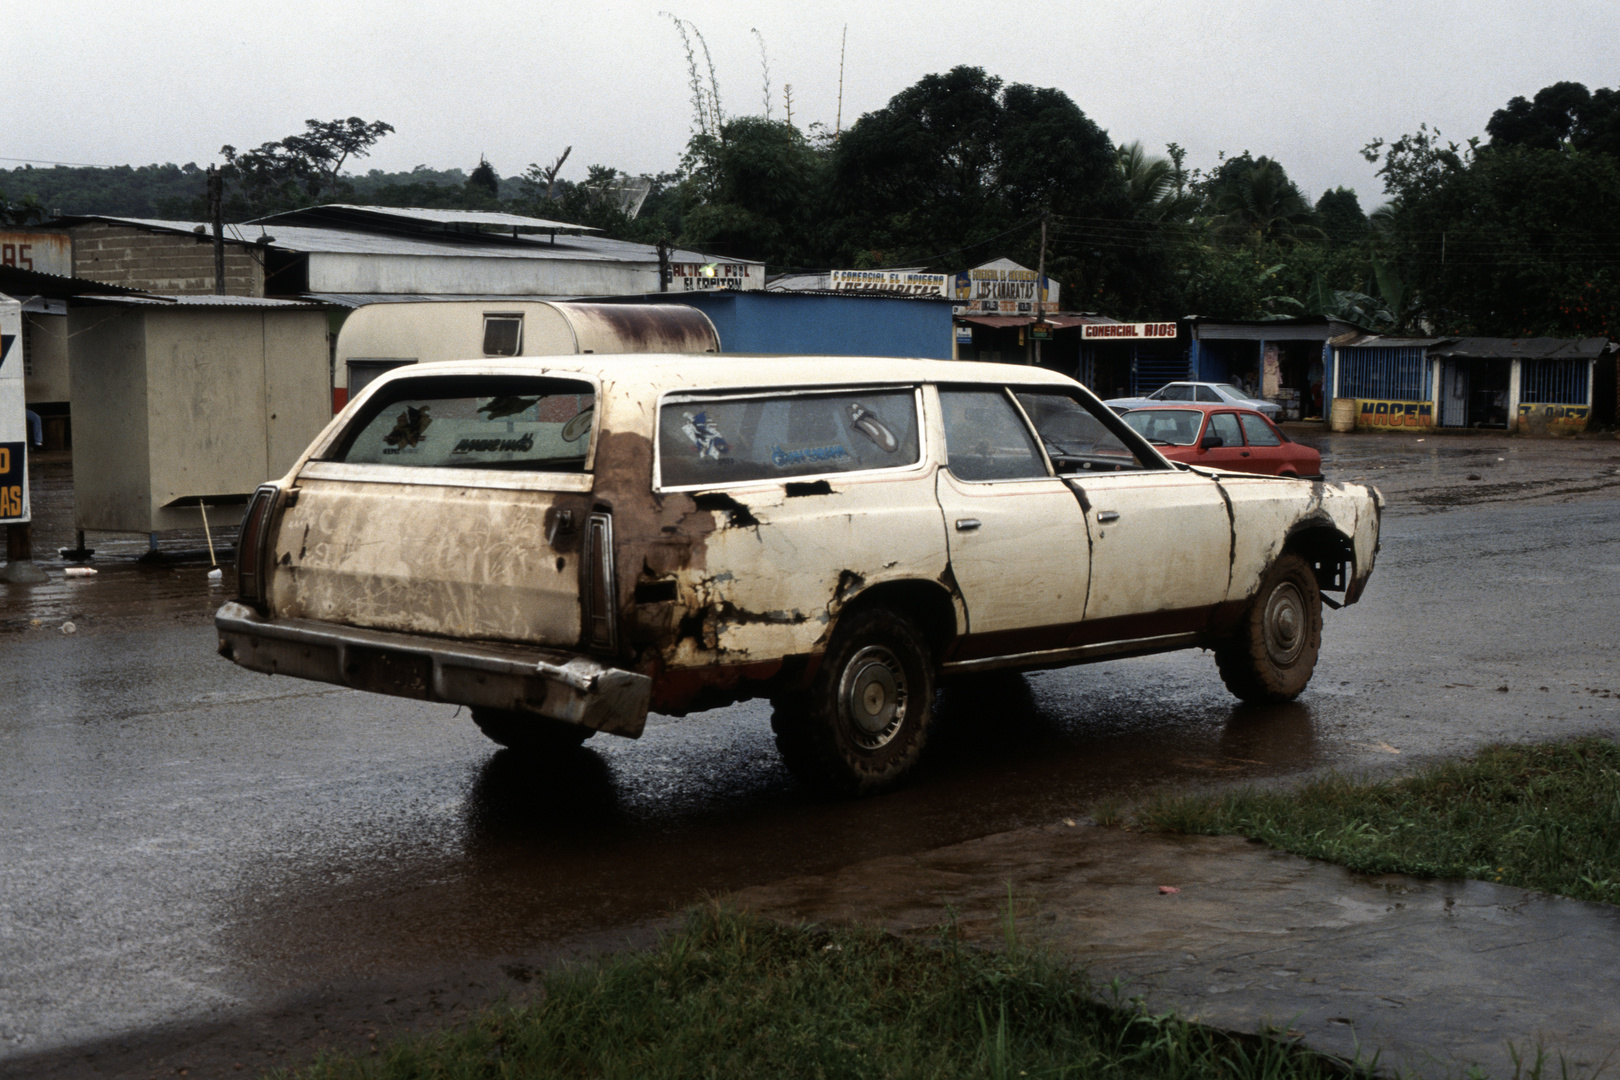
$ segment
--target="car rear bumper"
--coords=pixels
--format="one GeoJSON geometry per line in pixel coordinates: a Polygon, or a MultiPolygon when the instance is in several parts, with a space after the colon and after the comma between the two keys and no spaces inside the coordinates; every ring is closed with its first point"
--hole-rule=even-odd
{"type": "Polygon", "coordinates": [[[652,682],[648,677],[569,652],[447,640],[405,633],[371,630],[315,621],[267,618],[243,604],[227,601],[215,616],[221,655],[250,670],[295,676],[368,691],[442,702],[527,712],[631,738],[641,735],[649,706],[652,682]]]}

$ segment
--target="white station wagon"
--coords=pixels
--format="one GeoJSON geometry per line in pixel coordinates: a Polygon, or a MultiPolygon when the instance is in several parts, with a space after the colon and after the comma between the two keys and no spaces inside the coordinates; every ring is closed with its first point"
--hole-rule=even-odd
{"type": "Polygon", "coordinates": [[[840,790],[871,793],[897,784],[923,751],[941,674],[1037,669],[1194,647],[1211,648],[1227,686],[1243,700],[1288,700],[1305,689],[1318,655],[1324,592],[1356,602],[1373,568],[1382,499],[1369,487],[1220,472],[1169,463],[1084,387],[1054,372],[1005,365],[879,358],[640,354],[482,360],[409,366],[379,378],[339,414],[283,479],[257,490],[239,536],[236,596],[216,616],[221,654],[250,669],[470,707],[474,721],[496,742],[526,752],[566,751],[598,731],[636,738],[650,710],[676,715],[763,695],[772,701],[777,745],[796,776],[840,790]]]}

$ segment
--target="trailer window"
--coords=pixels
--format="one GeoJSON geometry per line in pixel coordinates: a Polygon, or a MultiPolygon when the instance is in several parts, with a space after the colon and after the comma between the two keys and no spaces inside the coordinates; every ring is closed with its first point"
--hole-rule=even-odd
{"type": "Polygon", "coordinates": [[[485,314],[484,319],[484,340],[483,351],[486,356],[515,356],[521,354],[522,343],[521,339],[523,318],[522,314],[485,314]]]}
{"type": "Polygon", "coordinates": [[[594,390],[590,384],[574,380],[483,376],[445,376],[398,380],[383,386],[354,418],[325,459],[345,463],[419,467],[559,471],[582,471],[587,454],[594,413],[594,390]]]}

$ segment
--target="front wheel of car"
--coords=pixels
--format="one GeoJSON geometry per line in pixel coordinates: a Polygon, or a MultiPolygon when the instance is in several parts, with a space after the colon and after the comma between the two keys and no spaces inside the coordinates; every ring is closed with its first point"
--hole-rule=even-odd
{"type": "Polygon", "coordinates": [[[803,693],[776,698],[773,722],[778,748],[790,770],[803,781],[840,793],[870,795],[897,787],[920,757],[932,719],[936,674],[927,641],[909,618],[885,608],[872,608],[848,614],[836,634],[809,689],[803,693]]]}
{"type": "Polygon", "coordinates": [[[1320,591],[1311,565],[1298,554],[1285,553],[1272,564],[1236,629],[1214,649],[1217,665],[1225,685],[1236,697],[1249,702],[1276,702],[1290,700],[1302,692],[1310,681],[1319,652],[1322,622],[1320,591]]]}
{"type": "Polygon", "coordinates": [[[500,745],[524,754],[553,755],[565,753],[578,747],[596,732],[592,729],[528,713],[483,707],[472,707],[472,719],[486,736],[500,745]]]}

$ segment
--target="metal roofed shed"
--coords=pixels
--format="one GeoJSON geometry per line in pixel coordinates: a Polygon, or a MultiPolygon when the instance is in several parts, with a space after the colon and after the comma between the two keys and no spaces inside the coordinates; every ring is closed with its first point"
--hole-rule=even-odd
{"type": "MultiPolygon", "coordinates": [[[[262,481],[285,471],[329,420],[327,314],[321,306],[249,297],[118,297],[75,300],[67,314],[73,406],[75,519],[79,529],[149,533],[201,524],[198,503],[240,505],[262,481]]],[[[214,522],[234,523],[236,511],[229,511],[214,522]]]]}
{"type": "Polygon", "coordinates": [[[1598,361],[1610,350],[1607,338],[1397,338],[1366,334],[1347,334],[1333,339],[1332,385],[1336,412],[1343,401],[1346,421],[1367,429],[1493,428],[1531,434],[1570,434],[1585,430],[1593,420],[1598,361]]]}

